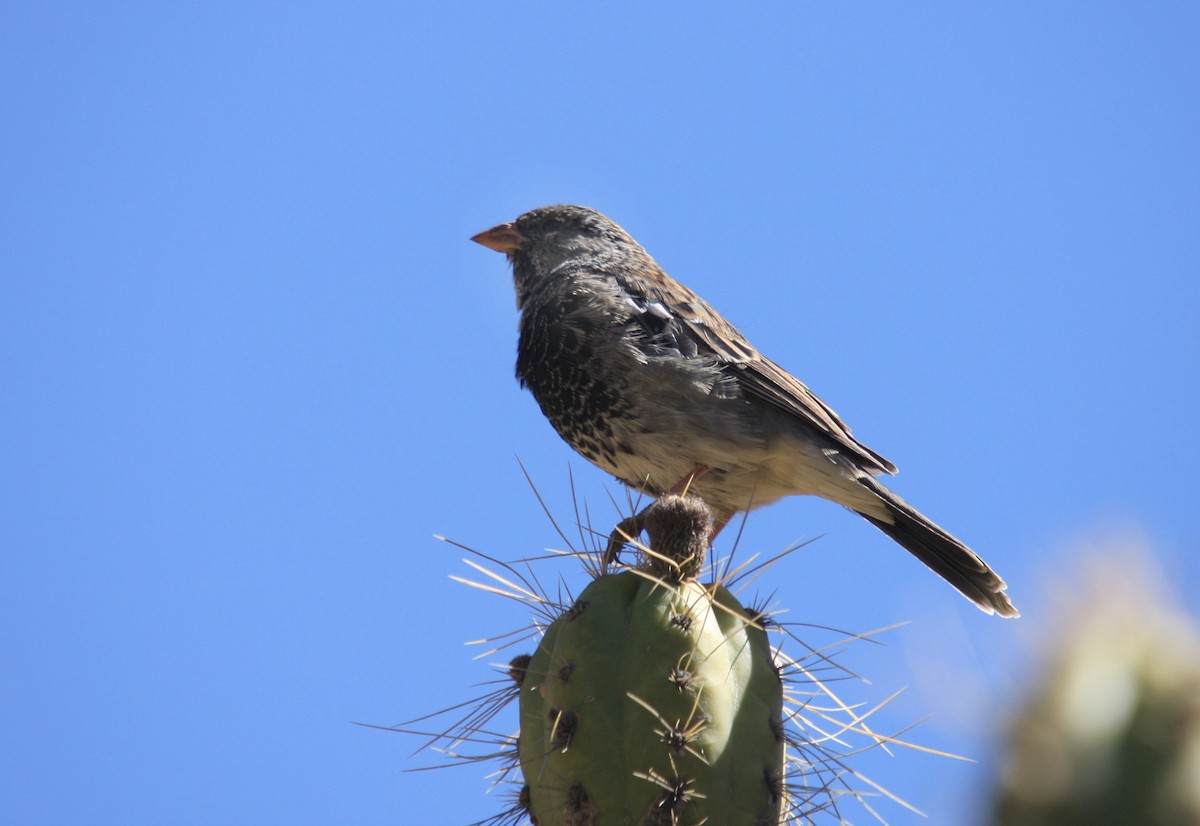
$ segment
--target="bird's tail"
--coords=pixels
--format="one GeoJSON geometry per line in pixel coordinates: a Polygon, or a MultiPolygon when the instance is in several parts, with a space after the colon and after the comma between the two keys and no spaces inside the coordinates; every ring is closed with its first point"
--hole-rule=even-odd
{"type": "Polygon", "coordinates": [[[894,493],[870,477],[864,477],[857,480],[883,500],[890,521],[860,512],[862,516],[915,556],[988,614],[997,613],[1003,617],[1016,617],[1020,614],[1004,592],[1007,584],[981,558],[960,541],[939,527],[894,493]]]}

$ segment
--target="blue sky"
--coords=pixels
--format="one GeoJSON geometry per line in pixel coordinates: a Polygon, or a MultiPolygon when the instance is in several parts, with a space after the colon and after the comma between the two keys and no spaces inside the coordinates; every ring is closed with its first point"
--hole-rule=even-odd
{"type": "MultiPolygon", "coordinates": [[[[469,572],[439,533],[509,560],[561,544],[522,477],[518,456],[556,516],[571,521],[568,475],[604,530],[619,486],[569,453],[513,378],[516,312],[504,259],[466,240],[474,233],[545,202],[584,202],[620,221],[649,251],[832,405],[865,442],[901,466],[895,489],[979,550],[1004,576],[1025,616],[1016,623],[987,618],[860,519],[822,501],[787,500],[751,516],[739,552],[770,551],[819,535],[759,583],[799,621],[863,631],[911,620],[851,657],[876,701],[905,686],[881,728],[928,717],[913,739],[978,759],[974,765],[910,753],[865,757],[863,771],[929,814],[928,821],[884,804],[890,823],[973,823],[987,790],[997,727],[1027,689],[1029,645],[1045,637],[1057,595],[1076,592],[1081,551],[1132,536],[1148,543],[1192,610],[1200,609],[1195,425],[1200,402],[1200,50],[1200,12],[1185,4],[1046,3],[966,4],[601,4],[46,4],[8,4],[1,13],[0,279],[0,468],[0,807],[11,824],[470,823],[502,808],[476,767],[411,775],[413,739],[353,726],[351,720],[390,725],[477,694],[492,674],[463,642],[521,626],[522,609],[450,581],[469,572]]],[[[552,564],[545,574],[581,588],[581,570],[552,564]]]]}

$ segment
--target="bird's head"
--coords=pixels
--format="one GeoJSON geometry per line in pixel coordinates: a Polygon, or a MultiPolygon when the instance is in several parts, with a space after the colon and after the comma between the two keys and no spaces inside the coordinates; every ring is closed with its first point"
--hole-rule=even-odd
{"type": "Polygon", "coordinates": [[[490,249],[505,253],[512,265],[519,303],[523,307],[525,298],[552,279],[585,269],[600,272],[628,261],[648,259],[647,254],[619,225],[595,210],[577,205],[553,205],[538,208],[525,213],[513,221],[501,224],[473,236],[472,240],[490,249]]]}

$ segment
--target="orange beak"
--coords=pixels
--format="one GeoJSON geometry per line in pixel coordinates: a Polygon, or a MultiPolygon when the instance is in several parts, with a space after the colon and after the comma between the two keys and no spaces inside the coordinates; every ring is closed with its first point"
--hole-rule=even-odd
{"type": "Polygon", "coordinates": [[[471,237],[471,240],[497,252],[509,253],[518,249],[529,240],[526,236],[516,229],[513,222],[508,222],[494,227],[471,237]]]}

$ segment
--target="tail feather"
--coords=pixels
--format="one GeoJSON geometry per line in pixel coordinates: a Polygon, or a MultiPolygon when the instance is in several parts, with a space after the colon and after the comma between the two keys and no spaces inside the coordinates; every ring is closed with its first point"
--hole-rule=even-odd
{"type": "Polygon", "coordinates": [[[1004,591],[1007,585],[982,559],[964,544],[929,520],[894,493],[870,477],[864,477],[858,481],[882,499],[892,522],[859,512],[862,516],[915,556],[988,614],[998,613],[1001,617],[1018,617],[1019,613],[1004,591]]]}

